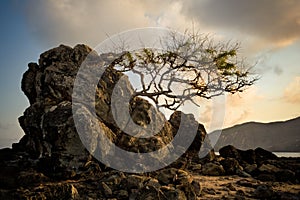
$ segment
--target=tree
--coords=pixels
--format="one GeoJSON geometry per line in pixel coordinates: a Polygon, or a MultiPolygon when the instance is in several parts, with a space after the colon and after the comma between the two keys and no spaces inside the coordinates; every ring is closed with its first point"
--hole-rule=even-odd
{"type": "Polygon", "coordinates": [[[196,33],[189,33],[187,31],[183,37],[179,37],[175,33],[170,35],[169,40],[162,40],[165,46],[164,50],[160,50],[148,48],[144,48],[133,52],[123,51],[118,58],[109,65],[121,72],[131,72],[139,77],[141,88],[136,90],[134,96],[146,97],[154,102],[158,108],[163,107],[172,110],[176,110],[187,101],[190,101],[197,105],[196,98],[204,98],[208,99],[226,93],[235,93],[244,91],[247,87],[252,85],[258,78],[251,73],[251,67],[247,66],[244,60],[238,57],[239,44],[232,45],[230,42],[215,44],[209,37],[196,33]]]}

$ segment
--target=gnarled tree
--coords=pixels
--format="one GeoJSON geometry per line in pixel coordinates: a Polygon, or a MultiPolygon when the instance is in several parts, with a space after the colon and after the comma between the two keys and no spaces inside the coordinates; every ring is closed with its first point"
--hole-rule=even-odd
{"type": "Polygon", "coordinates": [[[142,88],[136,89],[134,96],[146,97],[154,102],[158,108],[163,107],[172,110],[177,110],[185,101],[190,101],[197,105],[195,98],[199,97],[209,99],[227,92],[232,93],[241,92],[256,81],[257,77],[251,74],[251,67],[247,66],[242,58],[239,58],[238,52],[239,48],[239,44],[221,43],[214,44],[210,38],[197,33],[187,34],[179,38],[175,33],[168,38],[162,41],[165,47],[164,50],[145,48],[133,52],[125,51],[119,55],[120,57],[112,62],[110,66],[122,72],[129,72],[137,76],[142,88]]]}

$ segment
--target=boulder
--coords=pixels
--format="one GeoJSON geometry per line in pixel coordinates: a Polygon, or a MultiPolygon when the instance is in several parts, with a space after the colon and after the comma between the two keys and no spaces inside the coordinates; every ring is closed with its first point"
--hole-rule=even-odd
{"type": "MultiPolygon", "coordinates": [[[[194,116],[177,111],[172,114],[169,120],[146,99],[138,97],[130,98],[135,92],[127,76],[108,65],[121,55],[111,53],[99,55],[86,45],[77,45],[73,48],[64,45],[60,45],[41,54],[38,63],[29,63],[28,68],[22,77],[21,87],[30,104],[19,119],[19,123],[25,134],[19,143],[13,144],[13,149],[0,150],[0,165],[1,169],[0,184],[0,189],[17,192],[12,199],[74,199],[79,198],[94,199],[113,198],[124,199],[133,198],[137,199],[142,198],[164,199],[165,197],[183,199],[183,198],[194,199],[201,194],[201,184],[194,181],[190,173],[185,170],[192,166],[196,166],[200,170],[199,158],[198,154],[201,149],[209,152],[210,160],[214,159],[214,154],[206,137],[205,127],[195,120],[194,116]],[[106,160],[113,156],[117,159],[119,164],[127,163],[124,157],[115,153],[112,148],[102,142],[98,132],[93,127],[100,127],[108,139],[121,148],[128,151],[143,153],[156,151],[170,143],[178,132],[180,125],[182,130],[189,134],[191,127],[195,127],[196,135],[191,141],[191,145],[187,150],[179,146],[177,153],[183,154],[171,167],[165,168],[157,173],[136,175],[117,172],[99,162],[92,156],[98,156],[106,160]],[[79,84],[80,90],[74,90],[73,86],[77,74],[89,83],[96,78],[100,78],[95,87],[96,91],[94,96],[87,92],[92,88],[90,84],[79,84]],[[103,71],[103,77],[95,77],[95,73],[85,74],[78,71],[88,54],[94,59],[84,63],[88,72],[92,72],[96,68],[103,71]],[[138,136],[149,133],[143,129],[127,131],[129,119],[137,126],[156,132],[148,138],[142,138],[138,136]],[[79,136],[74,121],[74,114],[80,116],[82,121],[80,125],[81,131],[88,134],[79,136]],[[88,103],[94,100],[96,113],[92,113],[92,109],[88,103]],[[81,103],[76,100],[81,95],[85,98],[81,103]],[[75,95],[75,101],[72,100],[73,91],[75,95]],[[94,117],[96,121],[88,121],[94,117]],[[187,123],[181,124],[182,119],[187,123]],[[123,99],[130,99],[127,103],[123,99]],[[115,95],[120,98],[111,98],[115,95]],[[125,111],[125,115],[120,114],[125,111]]],[[[142,167],[143,160],[141,160],[133,167],[142,167]]],[[[159,164],[165,161],[163,156],[157,159],[159,164]]],[[[1,191],[0,196],[9,194],[1,191]]]]}
{"type": "Polygon", "coordinates": [[[225,173],[225,171],[222,165],[214,163],[207,163],[202,166],[202,174],[207,175],[213,176],[217,176],[224,175],[225,173]]]}
{"type": "Polygon", "coordinates": [[[200,181],[193,180],[192,183],[191,183],[194,189],[194,191],[196,195],[197,196],[201,196],[202,188],[200,181]]]}
{"type": "MultiPolygon", "coordinates": [[[[74,102],[75,110],[72,110],[72,100],[73,84],[81,63],[89,53],[93,53],[91,49],[84,45],[78,45],[73,48],[62,45],[40,55],[39,63],[30,63],[27,72],[24,73],[22,81],[22,89],[30,102],[30,106],[19,119],[20,124],[25,133],[19,144],[14,145],[14,150],[27,152],[34,159],[40,159],[40,166],[46,170],[43,172],[54,177],[61,178],[71,177],[74,172],[78,173],[80,168],[90,159],[89,154],[97,152],[100,144],[103,148],[103,144],[99,142],[98,135],[92,127],[85,124],[81,125],[85,132],[91,133],[84,140],[88,141],[90,153],[86,149],[77,133],[73,118],[73,114],[78,114],[87,122],[92,116],[90,109],[83,103],[78,105],[74,102]],[[50,161],[51,166],[45,166],[50,161]]],[[[148,101],[137,97],[132,100],[129,109],[133,122],[143,127],[151,124],[150,129],[157,129],[158,123],[163,123],[159,132],[154,137],[148,138],[136,138],[122,132],[115,123],[112,107],[122,111],[122,104],[117,100],[111,103],[111,95],[115,91],[125,95],[132,95],[134,91],[127,77],[120,72],[108,67],[105,71],[98,84],[95,97],[96,102],[95,107],[99,122],[94,126],[99,126],[104,130],[106,135],[112,142],[126,150],[136,152],[145,152],[154,151],[159,149],[172,140],[174,129],[161,113],[154,108],[148,101]],[[115,87],[118,82],[122,84],[115,87]],[[157,123],[150,123],[152,121],[157,123]]],[[[93,54],[95,60],[99,62],[100,67],[112,62],[105,55],[99,56],[93,54]]],[[[105,152],[98,152],[103,159],[108,156],[107,154],[110,150],[106,148],[105,152]]],[[[92,96],[87,96],[87,92],[83,94],[87,100],[95,98],[92,96]]],[[[122,118],[118,120],[127,123],[126,119],[122,118]]],[[[82,88],[82,91],[88,90],[90,88],[82,88]]],[[[118,55],[113,55],[116,59],[118,55]]],[[[119,113],[116,117],[120,117],[119,113]]]]}
{"type": "Polygon", "coordinates": [[[273,174],[279,171],[280,169],[273,165],[269,164],[264,164],[262,165],[257,169],[261,172],[268,173],[270,174],[273,174]]]}
{"type": "Polygon", "coordinates": [[[270,199],[275,197],[275,193],[271,186],[265,185],[260,185],[255,189],[254,194],[254,196],[259,199],[270,199]]]}
{"type": "Polygon", "coordinates": [[[165,186],[161,187],[161,190],[162,194],[160,198],[160,199],[164,199],[168,200],[166,199],[182,200],[186,200],[188,199],[183,191],[177,188],[172,187],[168,186],[165,186]]]}
{"type": "Polygon", "coordinates": [[[233,158],[239,161],[240,159],[241,161],[241,157],[239,152],[236,148],[231,145],[229,145],[222,147],[219,151],[220,156],[221,156],[225,158],[233,158]]]}
{"type": "Polygon", "coordinates": [[[141,189],[144,185],[144,183],[148,178],[144,176],[134,175],[130,175],[128,176],[127,176],[126,180],[126,184],[127,188],[131,190],[132,189],[141,189]]]}
{"type": "Polygon", "coordinates": [[[286,169],[280,169],[280,170],[275,173],[275,174],[277,181],[285,182],[289,181],[291,182],[295,182],[296,178],[296,173],[290,170],[286,169]]]}
{"type": "Polygon", "coordinates": [[[174,168],[167,168],[160,171],[159,172],[157,178],[161,183],[166,185],[171,184],[179,184],[177,185],[184,184],[188,184],[192,182],[193,180],[192,176],[187,172],[183,170],[174,168]]]}
{"type": "Polygon", "coordinates": [[[225,158],[233,158],[237,160],[242,166],[249,164],[254,164],[258,163],[260,164],[266,160],[275,160],[279,158],[274,154],[271,152],[261,148],[257,148],[254,150],[251,149],[247,150],[242,150],[238,149],[231,145],[228,145],[223,147],[219,150],[220,156],[221,156],[225,158]]]}
{"type": "Polygon", "coordinates": [[[239,164],[239,163],[236,159],[232,158],[228,157],[230,158],[226,158],[220,162],[224,169],[225,170],[226,174],[231,175],[236,174],[237,170],[241,170],[243,169],[239,164]]]}
{"type": "Polygon", "coordinates": [[[266,160],[270,160],[274,159],[275,160],[279,158],[274,154],[271,152],[261,148],[257,148],[253,151],[255,151],[256,158],[256,162],[258,163],[262,162],[266,160]]]}
{"type": "Polygon", "coordinates": [[[143,199],[152,200],[156,200],[161,199],[160,197],[161,195],[159,191],[159,188],[157,188],[153,186],[146,186],[140,190],[139,191],[137,195],[134,195],[134,197],[131,197],[137,200],[145,200],[143,199]]]}
{"type": "Polygon", "coordinates": [[[257,169],[257,165],[255,164],[253,164],[249,165],[251,164],[247,165],[244,167],[244,169],[247,173],[251,174],[257,169]]]}
{"type": "Polygon", "coordinates": [[[260,173],[260,174],[256,176],[256,180],[257,179],[261,181],[269,182],[270,181],[274,182],[276,181],[276,177],[275,174],[264,173],[260,173]]]}
{"type": "Polygon", "coordinates": [[[250,149],[245,151],[241,150],[238,150],[241,158],[242,160],[250,164],[255,164],[256,160],[256,154],[254,150],[250,149]]]}

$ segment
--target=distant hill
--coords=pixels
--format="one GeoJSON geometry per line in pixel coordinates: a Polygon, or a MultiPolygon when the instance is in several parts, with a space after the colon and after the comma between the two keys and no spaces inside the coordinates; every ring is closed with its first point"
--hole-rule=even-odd
{"type": "MultiPolygon", "coordinates": [[[[300,152],[300,117],[293,119],[282,122],[260,123],[254,122],[250,122],[234,126],[223,130],[215,146],[215,150],[218,151],[222,147],[226,145],[230,144],[240,149],[253,149],[257,147],[261,147],[270,151],[276,152],[300,152]]],[[[217,136],[219,131],[215,131],[208,135],[212,138],[217,136]]]]}

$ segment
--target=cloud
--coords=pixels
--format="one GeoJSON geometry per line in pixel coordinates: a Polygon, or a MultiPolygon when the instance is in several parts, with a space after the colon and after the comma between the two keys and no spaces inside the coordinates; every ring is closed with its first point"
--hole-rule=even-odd
{"type": "Polygon", "coordinates": [[[39,1],[30,0],[26,1],[17,1],[27,22],[27,26],[33,36],[46,48],[52,47],[62,43],[69,45],[74,45],[78,43],[84,43],[94,47],[102,41],[115,34],[130,29],[153,26],[159,26],[171,28],[182,31],[195,25],[195,29],[205,33],[216,33],[224,40],[234,38],[239,41],[243,41],[243,46],[247,46],[246,50],[246,54],[255,53],[266,47],[273,47],[284,46],[292,43],[300,37],[300,1],[292,0],[265,0],[261,1],[257,0],[250,1],[230,0],[223,1],[211,0],[167,0],[163,1],[155,0],[117,0],[113,1],[97,0],[84,1],[76,0],[71,1],[67,0],[57,1],[53,0],[45,1],[39,1]]]}
{"type": "Polygon", "coordinates": [[[273,69],[274,73],[277,75],[281,75],[283,73],[283,69],[278,66],[275,66],[273,69]]]}
{"type": "Polygon", "coordinates": [[[201,114],[199,118],[199,120],[201,123],[208,124],[212,121],[212,107],[210,105],[205,104],[201,106],[204,106],[204,110],[201,114]]]}
{"type": "Polygon", "coordinates": [[[180,5],[176,2],[171,4],[171,0],[162,1],[156,0],[151,1],[149,0],[144,1],[134,0],[117,0],[113,1],[97,0],[84,1],[76,0],[71,1],[67,0],[57,1],[53,0],[47,1],[35,1],[31,0],[21,3],[25,4],[23,11],[27,20],[28,26],[32,33],[40,41],[49,45],[56,45],[59,43],[66,43],[72,45],[82,42],[94,46],[98,44],[109,36],[130,29],[151,26],[159,26],[161,25],[168,26],[173,23],[170,19],[181,21],[174,13],[180,13],[180,5]]]}
{"type": "Polygon", "coordinates": [[[300,104],[300,76],[297,76],[290,82],[284,91],[283,97],[282,98],[285,102],[293,104],[300,104]]]}
{"type": "Polygon", "coordinates": [[[80,1],[77,0],[73,1],[29,1],[26,7],[25,12],[28,22],[28,24],[31,29],[32,33],[42,41],[50,43],[56,42],[61,43],[61,42],[73,44],[81,42],[87,43],[91,45],[96,45],[104,39],[106,34],[113,34],[124,30],[124,29],[136,27],[148,24],[148,20],[144,13],[139,10],[140,5],[133,4],[128,1],[122,1],[118,0],[114,1],[97,1],[93,0],[89,1],[80,1]]]}
{"type": "Polygon", "coordinates": [[[261,102],[265,100],[265,97],[259,94],[258,88],[255,84],[241,93],[231,94],[226,94],[226,96],[219,96],[209,100],[200,99],[196,102],[200,105],[200,109],[194,115],[199,117],[196,119],[201,123],[205,125],[206,130],[209,132],[220,129],[233,126],[237,124],[243,123],[249,121],[256,120],[252,118],[255,117],[255,106],[261,102]]]}
{"type": "Polygon", "coordinates": [[[219,29],[226,29],[226,30],[238,32],[249,35],[251,37],[255,36],[263,41],[267,41],[280,46],[285,46],[292,43],[294,41],[299,39],[300,35],[300,1],[296,0],[253,0],[249,1],[233,0],[225,0],[221,1],[217,0],[186,0],[184,4],[182,11],[185,15],[192,19],[197,19],[203,24],[219,29]]]}
{"type": "Polygon", "coordinates": [[[250,88],[246,89],[243,93],[229,94],[227,96],[227,107],[228,105],[231,109],[232,108],[244,106],[250,103],[260,100],[264,98],[262,96],[258,94],[258,90],[257,86],[251,86],[250,88]]]}
{"type": "MultiPolygon", "coordinates": [[[[254,0],[250,1],[232,0],[225,0],[221,1],[213,0],[167,0],[163,1],[155,0],[147,0],[143,1],[137,0],[117,0],[113,1],[95,0],[86,1],[74,0],[67,0],[57,1],[53,0],[45,1],[39,1],[30,0],[26,1],[19,1],[19,3],[27,23],[27,27],[38,41],[46,48],[50,46],[56,46],[61,43],[69,45],[74,45],[78,43],[85,43],[93,47],[98,44],[109,36],[123,31],[129,29],[151,26],[159,26],[184,29],[190,27],[195,22],[195,28],[202,32],[210,32],[215,31],[222,40],[227,37],[221,34],[228,34],[238,40],[242,37],[247,38],[245,46],[243,40],[243,45],[242,54],[249,56],[248,52],[255,53],[260,52],[263,60],[268,60],[274,49],[266,49],[265,47],[269,45],[285,46],[299,39],[300,35],[300,1],[292,0],[254,0]]],[[[233,97],[229,96],[226,105],[226,113],[225,125],[232,125],[232,123],[245,121],[251,112],[251,104],[260,100],[256,92],[250,89],[239,95],[233,97]]],[[[264,70],[280,75],[284,71],[278,66],[266,66],[262,63],[259,63],[262,67],[256,70],[264,70]]],[[[207,108],[201,117],[201,121],[207,122],[211,121],[213,110],[207,108]]],[[[285,100],[293,103],[296,95],[291,94],[297,90],[297,89],[291,91],[287,89],[285,92],[285,100]]]]}
{"type": "Polygon", "coordinates": [[[0,129],[5,130],[9,128],[9,124],[5,124],[1,122],[0,123],[0,129]]]}
{"type": "Polygon", "coordinates": [[[0,122],[0,148],[10,147],[11,148],[12,143],[14,143],[18,142],[24,133],[22,131],[19,125],[15,123],[3,122],[4,121],[0,122]]]}
{"type": "Polygon", "coordinates": [[[231,122],[232,125],[238,124],[242,122],[245,122],[245,118],[246,120],[247,118],[251,113],[249,110],[243,110],[242,113],[241,112],[239,116],[233,120],[231,122]]]}
{"type": "Polygon", "coordinates": [[[257,86],[252,86],[252,87],[246,90],[242,93],[232,94],[227,95],[226,106],[226,110],[224,123],[224,127],[226,127],[245,122],[250,120],[249,117],[253,112],[254,105],[258,102],[263,100],[265,98],[264,97],[258,94],[258,90],[257,86]]]}

